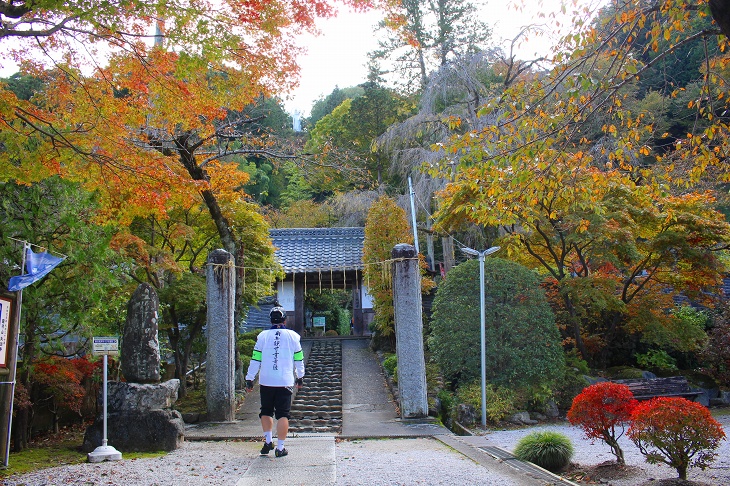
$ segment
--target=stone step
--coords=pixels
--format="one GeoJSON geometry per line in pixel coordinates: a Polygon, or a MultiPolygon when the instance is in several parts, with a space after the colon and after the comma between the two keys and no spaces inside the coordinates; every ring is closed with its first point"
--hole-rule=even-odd
{"type": "Polygon", "coordinates": [[[341,342],[337,340],[317,340],[312,342],[312,347],[306,363],[306,372],[303,388],[297,394],[292,404],[290,428],[293,432],[330,433],[338,433],[342,426],[342,361],[341,342]]]}

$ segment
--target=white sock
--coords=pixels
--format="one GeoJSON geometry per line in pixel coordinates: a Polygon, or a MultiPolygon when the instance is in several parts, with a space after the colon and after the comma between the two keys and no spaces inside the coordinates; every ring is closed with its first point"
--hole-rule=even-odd
{"type": "Polygon", "coordinates": [[[278,439],[277,442],[277,449],[281,451],[282,450],[284,449],[284,443],[285,441],[281,439],[278,439]]]}
{"type": "Polygon", "coordinates": [[[265,442],[267,443],[271,443],[272,441],[272,431],[265,431],[264,434],[265,442]]]}

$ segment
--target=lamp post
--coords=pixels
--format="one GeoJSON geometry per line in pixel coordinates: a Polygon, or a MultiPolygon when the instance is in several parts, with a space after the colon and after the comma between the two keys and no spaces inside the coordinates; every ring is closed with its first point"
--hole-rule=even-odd
{"type": "Polygon", "coordinates": [[[499,250],[500,246],[495,246],[487,249],[480,252],[471,248],[465,247],[461,248],[462,252],[479,258],[480,272],[480,330],[481,384],[481,419],[482,427],[486,428],[486,369],[485,356],[486,352],[485,337],[485,326],[486,322],[485,313],[485,264],[484,266],[485,257],[499,250]]]}

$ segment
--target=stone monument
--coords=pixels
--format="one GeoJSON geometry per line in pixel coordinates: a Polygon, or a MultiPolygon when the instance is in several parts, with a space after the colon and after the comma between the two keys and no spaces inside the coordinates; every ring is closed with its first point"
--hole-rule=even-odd
{"type": "Polygon", "coordinates": [[[206,271],[207,291],[207,333],[206,396],[208,420],[212,422],[230,422],[235,420],[235,337],[234,333],[235,275],[234,259],[230,253],[222,249],[216,249],[209,254],[206,271]]]}
{"type": "MultiPolygon", "coordinates": [[[[171,408],[177,398],[179,380],[175,379],[160,383],[160,357],[158,335],[158,314],[159,300],[155,291],[150,285],[143,283],[135,290],[129,302],[121,349],[121,370],[127,382],[108,382],[108,401],[107,434],[109,444],[121,451],[170,451],[179,447],[184,439],[184,426],[181,414],[171,408]]],[[[103,417],[97,417],[94,423],[87,428],[83,445],[84,452],[91,452],[103,442],[103,417]]]]}
{"type": "Polygon", "coordinates": [[[394,315],[396,338],[397,370],[401,418],[420,418],[428,416],[428,407],[423,338],[421,279],[418,255],[413,245],[399,244],[392,249],[393,267],[393,291],[394,315]]]}

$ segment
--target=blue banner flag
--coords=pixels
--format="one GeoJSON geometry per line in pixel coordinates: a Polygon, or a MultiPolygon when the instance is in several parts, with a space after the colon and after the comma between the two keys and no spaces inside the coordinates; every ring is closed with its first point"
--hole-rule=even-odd
{"type": "Polygon", "coordinates": [[[11,277],[9,282],[8,291],[18,291],[28,286],[44,277],[60,263],[63,261],[63,258],[54,256],[46,252],[34,253],[30,248],[26,248],[26,269],[27,273],[23,275],[11,277]]]}

